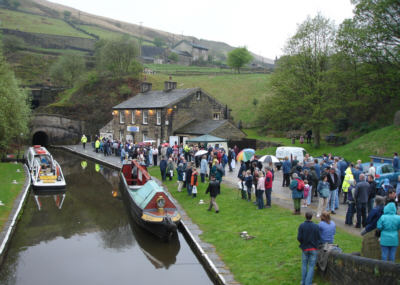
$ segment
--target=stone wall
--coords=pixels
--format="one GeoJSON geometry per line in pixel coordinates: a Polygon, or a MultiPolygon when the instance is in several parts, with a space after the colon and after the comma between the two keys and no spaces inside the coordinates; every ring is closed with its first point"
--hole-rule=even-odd
{"type": "Polygon", "coordinates": [[[228,122],[227,122],[209,134],[216,136],[216,137],[225,138],[231,140],[239,140],[245,137],[247,135],[233,125],[232,123],[228,122]]]}
{"type": "Polygon", "coordinates": [[[33,137],[36,133],[41,132],[45,133],[48,137],[49,141],[49,144],[67,144],[76,143],[80,141],[81,136],[84,131],[84,122],[76,120],[72,120],[68,118],[59,115],[41,114],[36,114],[32,120],[31,137],[33,137]]]}
{"type": "Polygon", "coordinates": [[[358,285],[356,284],[365,285],[369,284],[390,285],[399,284],[400,278],[400,264],[397,264],[374,259],[366,258],[354,255],[335,252],[331,252],[328,257],[328,264],[325,272],[319,273],[332,284],[347,284],[358,285]]]}
{"type": "Polygon", "coordinates": [[[29,45],[38,46],[43,48],[56,49],[73,49],[85,51],[93,51],[95,46],[95,41],[94,39],[75,37],[55,35],[36,33],[31,33],[14,30],[5,29],[1,29],[4,35],[13,35],[24,39],[25,43],[29,45]]]}

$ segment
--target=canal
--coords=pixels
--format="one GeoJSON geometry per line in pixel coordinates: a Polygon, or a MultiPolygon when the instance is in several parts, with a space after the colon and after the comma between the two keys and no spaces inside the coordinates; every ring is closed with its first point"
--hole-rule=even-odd
{"type": "Polygon", "coordinates": [[[137,226],[131,218],[118,190],[118,172],[61,150],[52,150],[55,159],[60,163],[67,181],[66,193],[51,193],[51,195],[36,195],[31,191],[4,261],[0,268],[0,285],[16,285],[39,284],[43,285],[100,284],[114,285],[132,284],[213,284],[203,267],[192,251],[181,233],[167,243],[162,242],[137,226]]]}

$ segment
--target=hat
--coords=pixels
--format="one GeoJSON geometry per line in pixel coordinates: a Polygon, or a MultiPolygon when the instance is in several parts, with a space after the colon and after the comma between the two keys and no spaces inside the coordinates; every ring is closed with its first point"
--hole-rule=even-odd
{"type": "Polygon", "coordinates": [[[293,173],[292,178],[293,176],[293,180],[295,178],[299,178],[298,177],[297,173],[293,173]]]}

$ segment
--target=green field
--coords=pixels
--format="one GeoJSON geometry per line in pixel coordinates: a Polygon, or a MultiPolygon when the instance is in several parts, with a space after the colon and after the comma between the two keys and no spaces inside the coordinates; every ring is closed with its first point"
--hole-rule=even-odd
{"type": "Polygon", "coordinates": [[[4,224],[8,219],[10,213],[12,209],[13,205],[15,199],[21,191],[25,180],[24,170],[21,164],[7,163],[0,163],[0,190],[0,200],[5,205],[0,207],[0,230],[2,230],[4,224]],[[15,179],[19,184],[14,184],[10,183],[15,179]],[[20,172],[17,172],[17,169],[20,169],[20,172]]]}
{"type": "Polygon", "coordinates": [[[58,19],[23,13],[5,9],[0,9],[1,27],[2,28],[17,30],[24,31],[22,32],[41,33],[55,35],[65,36],[69,36],[87,38],[91,38],[91,37],[83,33],[76,30],[63,21],[58,19]]]}
{"type": "MultiPolygon", "coordinates": [[[[237,189],[233,189],[222,185],[221,194],[217,198],[217,202],[220,208],[220,214],[206,211],[209,201],[209,196],[205,194],[206,184],[199,183],[197,199],[188,196],[186,191],[178,193],[177,188],[176,175],[172,182],[168,181],[164,183],[189,216],[203,231],[202,240],[215,246],[217,252],[234,275],[236,280],[241,284],[255,285],[260,284],[299,284],[301,277],[301,251],[298,246],[297,235],[298,226],[304,221],[304,216],[293,216],[289,210],[274,205],[269,209],[257,210],[253,203],[241,200],[237,189]],[[245,241],[238,234],[243,231],[256,238],[245,241]],[[207,204],[199,205],[200,198],[207,204]]],[[[361,248],[361,238],[350,234],[338,228],[335,240],[345,253],[358,252],[361,248]]],[[[158,167],[149,168],[150,175],[160,178],[160,172],[158,167]]],[[[319,284],[326,284],[317,277],[313,280],[319,284]]]]}
{"type": "MultiPolygon", "coordinates": [[[[200,87],[210,95],[222,103],[227,104],[230,109],[232,109],[232,115],[235,122],[241,121],[245,123],[252,123],[255,119],[255,113],[256,107],[253,103],[254,97],[259,101],[265,96],[269,95],[269,87],[268,87],[270,75],[266,74],[233,74],[231,75],[214,75],[192,76],[174,76],[172,80],[177,81],[178,88],[185,88],[200,87]]],[[[155,74],[157,75],[148,75],[148,81],[153,83],[153,89],[158,90],[163,89],[163,82],[169,79],[167,75],[155,74]]]]}
{"type": "MultiPolygon", "coordinates": [[[[371,132],[364,135],[343,146],[335,146],[329,145],[325,142],[321,142],[321,147],[317,149],[308,144],[300,144],[298,140],[296,140],[296,144],[292,145],[290,139],[284,138],[276,138],[259,135],[256,129],[247,129],[245,131],[249,138],[253,138],[268,141],[280,142],[284,145],[288,146],[299,146],[304,148],[313,156],[319,156],[325,153],[331,153],[334,155],[343,157],[347,160],[355,162],[360,158],[363,162],[367,162],[370,160],[369,156],[372,155],[392,157],[394,152],[400,152],[400,128],[393,125],[386,127],[371,132]]],[[[268,154],[274,154],[276,149],[272,147],[262,150],[258,150],[257,154],[261,155],[268,154]]]]}

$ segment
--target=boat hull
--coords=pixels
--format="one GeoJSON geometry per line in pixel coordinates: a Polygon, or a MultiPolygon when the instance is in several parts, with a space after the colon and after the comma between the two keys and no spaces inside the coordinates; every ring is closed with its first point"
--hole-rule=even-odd
{"type": "Polygon", "coordinates": [[[165,217],[160,221],[151,221],[143,218],[145,211],[139,207],[136,203],[132,198],[129,192],[130,190],[123,175],[120,175],[120,189],[124,196],[125,200],[128,204],[129,211],[134,221],[141,227],[150,232],[159,238],[165,241],[169,241],[173,235],[177,233],[177,228],[181,220],[174,222],[169,217],[165,217]]]}

